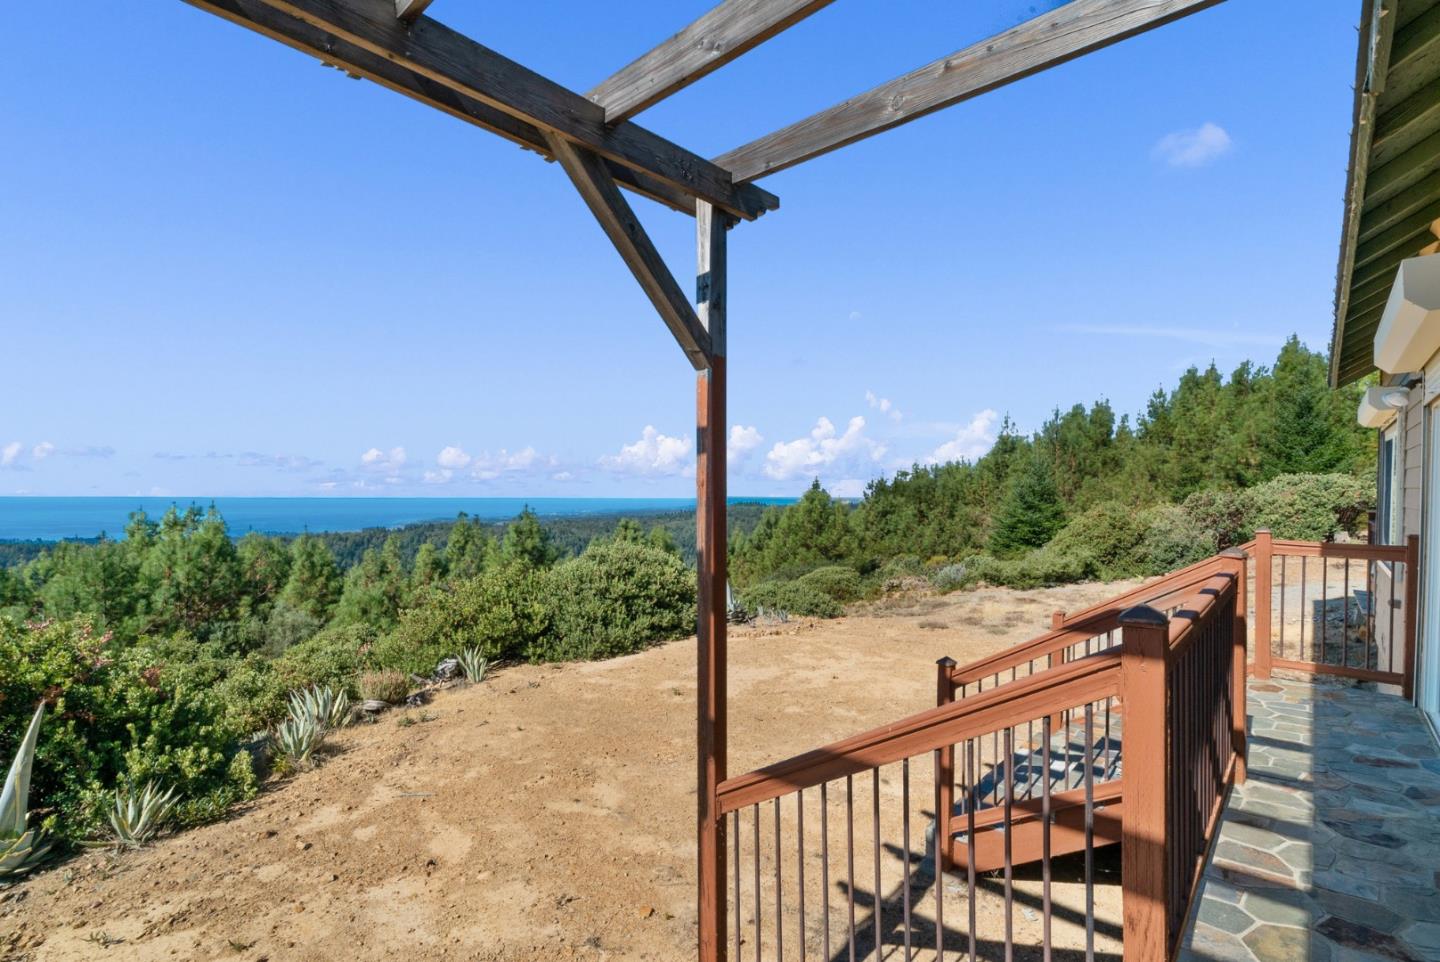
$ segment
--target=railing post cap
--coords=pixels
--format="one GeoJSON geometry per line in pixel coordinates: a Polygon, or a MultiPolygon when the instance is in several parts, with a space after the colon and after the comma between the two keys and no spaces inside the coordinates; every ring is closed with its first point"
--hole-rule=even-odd
{"type": "Polygon", "coordinates": [[[1126,609],[1119,615],[1118,622],[1122,627],[1167,628],[1170,620],[1162,613],[1147,605],[1140,605],[1126,609]]]}
{"type": "Polygon", "coordinates": [[[936,664],[941,667],[948,668],[953,668],[958,664],[951,656],[945,656],[937,660],[936,664]]]}
{"type": "Polygon", "coordinates": [[[1231,546],[1220,552],[1220,556],[1231,558],[1248,558],[1247,553],[1238,547],[1231,546]]]}

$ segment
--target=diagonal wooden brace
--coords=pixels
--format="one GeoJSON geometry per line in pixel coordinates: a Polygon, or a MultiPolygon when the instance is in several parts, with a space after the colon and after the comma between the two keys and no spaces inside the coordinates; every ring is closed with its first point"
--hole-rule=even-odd
{"type": "Polygon", "coordinates": [[[712,340],[693,307],[659,254],[644,228],[625,199],[602,159],[594,153],[554,134],[546,134],[550,149],[670,330],[697,371],[708,369],[711,362],[712,340]]]}

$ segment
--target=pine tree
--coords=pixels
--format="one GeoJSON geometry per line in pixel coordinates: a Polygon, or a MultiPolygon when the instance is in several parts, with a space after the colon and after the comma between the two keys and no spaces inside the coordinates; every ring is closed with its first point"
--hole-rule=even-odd
{"type": "Polygon", "coordinates": [[[339,598],[341,589],[341,578],[333,555],[327,545],[307,533],[303,534],[292,543],[290,575],[278,599],[281,604],[304,611],[322,622],[327,620],[339,598]]]}
{"type": "Polygon", "coordinates": [[[1040,458],[1031,456],[1027,464],[1019,466],[995,519],[990,540],[990,550],[998,556],[1005,557],[1017,554],[1027,549],[1039,547],[1049,541],[1064,523],[1064,510],[1049,469],[1040,458]]]}
{"type": "Polygon", "coordinates": [[[550,534],[539,522],[538,516],[527,506],[506,530],[501,547],[501,555],[504,561],[521,564],[534,569],[550,567],[559,557],[559,551],[552,542],[550,534]]]}

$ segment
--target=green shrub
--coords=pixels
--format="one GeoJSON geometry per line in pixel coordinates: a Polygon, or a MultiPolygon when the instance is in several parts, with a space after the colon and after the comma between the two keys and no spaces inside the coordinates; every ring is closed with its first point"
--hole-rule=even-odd
{"type": "Polygon", "coordinates": [[[880,566],[876,573],[877,577],[883,581],[887,581],[910,577],[921,577],[925,575],[925,566],[919,557],[914,555],[899,555],[890,559],[880,566]]]}
{"type": "Polygon", "coordinates": [[[0,620],[0,744],[17,744],[35,706],[43,697],[52,703],[52,712],[43,729],[33,772],[31,795],[33,806],[50,811],[42,824],[60,839],[81,840],[100,826],[116,785],[152,781],[174,786],[191,810],[222,807],[253,790],[253,780],[245,783],[231,765],[240,732],[229,715],[220,693],[211,684],[197,684],[193,665],[166,663],[158,649],[144,643],[118,651],[107,636],[96,635],[87,621],[78,619],[25,624],[0,620]]]}
{"type": "Polygon", "coordinates": [[[439,662],[466,647],[477,646],[484,657],[492,661],[525,658],[549,629],[549,617],[544,605],[542,573],[521,564],[505,564],[486,569],[479,576],[452,584],[448,589],[429,588],[420,592],[413,605],[401,613],[398,625],[375,644],[371,656],[376,667],[429,676],[439,662]]]}
{"type": "Polygon", "coordinates": [[[288,691],[317,686],[332,686],[353,695],[356,674],[368,663],[368,653],[377,640],[375,627],[364,624],[337,624],[292,647],[274,662],[273,670],[279,683],[288,691]]]}
{"type": "Polygon", "coordinates": [[[1028,589],[1085,580],[1087,568],[1084,560],[1046,546],[1021,557],[1012,559],[998,559],[988,555],[977,555],[965,560],[964,565],[973,580],[997,586],[1028,589]]]}
{"type": "Polygon", "coordinates": [[[654,642],[684,636],[695,630],[695,573],[673,553],[646,543],[616,540],[593,545],[578,557],[559,564],[546,574],[546,604],[551,616],[550,631],[528,653],[532,661],[606,658],[635,652],[654,642]]]}
{"type": "Polygon", "coordinates": [[[1249,505],[1247,496],[1242,492],[1211,489],[1196,492],[1187,497],[1181,506],[1187,515],[1203,528],[1214,532],[1218,547],[1222,549],[1242,543],[1252,536],[1253,528],[1248,519],[1249,505]]]}
{"type": "Polygon", "coordinates": [[[973,581],[973,576],[965,564],[961,563],[943,565],[936,569],[931,576],[931,583],[938,590],[942,592],[948,592],[960,589],[973,581]]]}
{"type": "Polygon", "coordinates": [[[1071,519],[1046,547],[1053,557],[1068,559],[1080,567],[1080,578],[1093,578],[1107,580],[1130,577],[1143,573],[1142,547],[1148,525],[1143,512],[1132,505],[1109,501],[1100,503],[1071,519]]]}
{"type": "Polygon", "coordinates": [[[1141,573],[1148,575],[1164,574],[1205,559],[1218,551],[1215,531],[1207,528],[1182,508],[1168,505],[1153,507],[1141,513],[1146,529],[1139,550],[1141,573]]]}
{"type": "Polygon", "coordinates": [[[855,569],[845,566],[826,566],[812,571],[799,578],[797,583],[827,596],[838,602],[844,603],[858,600],[862,595],[864,588],[860,575],[855,569]]]}
{"type": "Polygon", "coordinates": [[[1374,481],[1344,474],[1295,474],[1280,476],[1245,492],[1251,531],[1268,527],[1276,538],[1318,541],[1329,539],[1342,530],[1354,533],[1375,503],[1374,481]]]}
{"type": "Polygon", "coordinates": [[[779,614],[828,618],[838,617],[843,614],[843,608],[839,602],[827,595],[798,581],[769,581],[751,587],[742,595],[741,604],[747,611],[757,614],[779,614]]]}

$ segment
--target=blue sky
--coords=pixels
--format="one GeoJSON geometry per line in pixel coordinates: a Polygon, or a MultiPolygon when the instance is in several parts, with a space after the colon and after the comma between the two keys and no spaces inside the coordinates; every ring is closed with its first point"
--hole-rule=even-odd
{"type": "MultiPolygon", "coordinates": [[[[5,357],[0,429],[0,494],[685,496],[693,490],[693,372],[559,169],[492,136],[180,3],[77,0],[45,10],[45,30],[21,32],[0,64],[0,328],[5,357]]],[[[983,454],[1002,414],[1033,430],[1054,407],[1103,398],[1131,413],[1190,364],[1269,361],[1291,331],[1316,348],[1328,340],[1350,117],[1358,0],[1308,0],[1303,17],[1274,0],[1233,1],[762,181],[783,207],[730,233],[731,493],[795,494],[816,474],[841,494],[914,461],[983,454]]],[[[641,123],[707,156],[717,154],[1026,18],[1034,3],[844,0],[641,116],[641,123]]],[[[616,8],[584,3],[491,4],[435,0],[434,17],[581,91],[707,9],[704,0],[634,0],[616,8]]],[[[692,219],[638,200],[634,202],[685,287],[694,264],[692,219]]]]}

